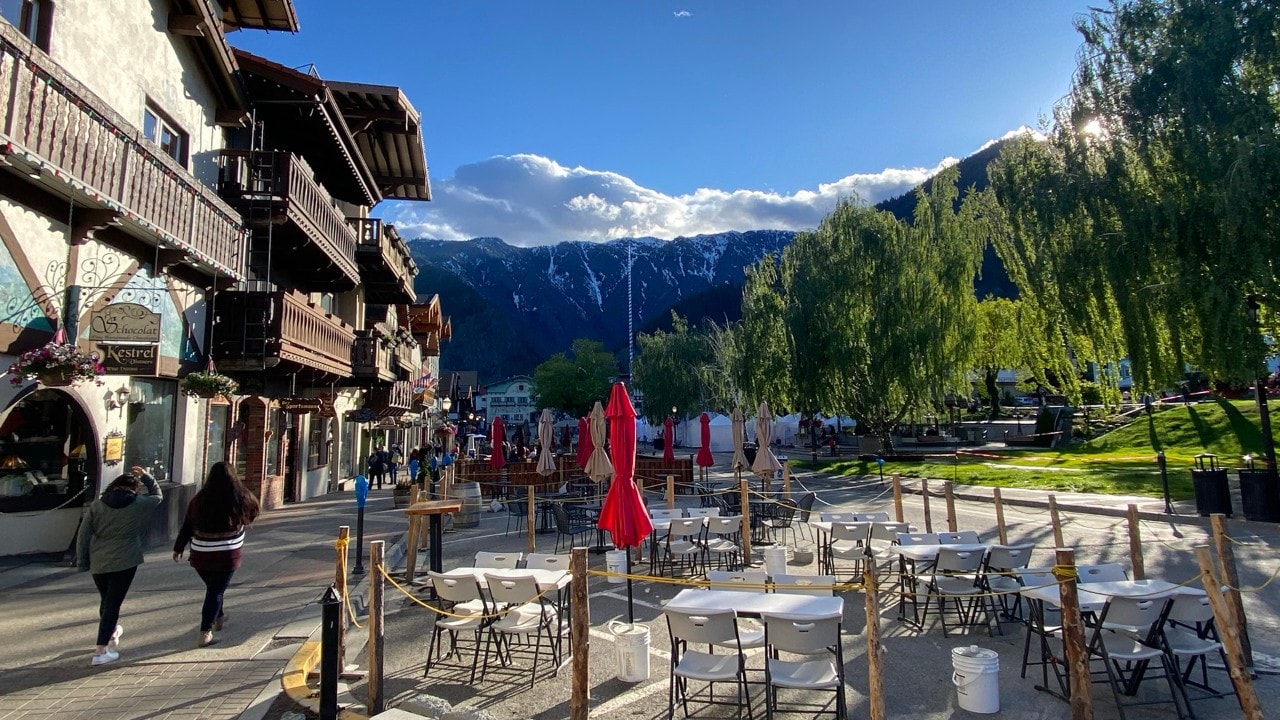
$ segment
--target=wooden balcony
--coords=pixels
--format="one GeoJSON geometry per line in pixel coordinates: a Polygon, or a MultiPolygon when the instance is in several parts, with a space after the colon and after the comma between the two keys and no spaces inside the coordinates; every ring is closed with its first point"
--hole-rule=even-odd
{"type": "Polygon", "coordinates": [[[286,282],[304,291],[342,291],[354,288],[361,279],[355,259],[356,234],[342,213],[335,208],[332,196],[315,179],[314,172],[302,157],[286,152],[235,150],[223,150],[220,161],[219,190],[223,198],[243,214],[252,232],[253,253],[270,251],[273,280],[286,282]],[[272,230],[268,249],[264,233],[269,225],[272,230]]]}
{"type": "Polygon", "coordinates": [[[415,299],[414,280],[417,274],[417,267],[411,256],[407,245],[392,225],[384,224],[380,218],[346,218],[358,238],[356,257],[361,272],[361,283],[365,289],[367,301],[375,303],[410,303],[415,299]]]}
{"type": "Polygon", "coordinates": [[[408,381],[399,381],[372,389],[365,407],[375,411],[379,417],[395,417],[401,415],[410,410],[413,404],[413,396],[411,385],[408,381]]]}
{"type": "Polygon", "coordinates": [[[352,377],[358,380],[386,383],[413,379],[413,350],[411,345],[400,344],[392,346],[386,342],[384,338],[374,336],[370,331],[359,331],[353,347],[353,370],[352,377]]]}
{"type": "Polygon", "coordinates": [[[143,137],[142,132],[5,22],[0,24],[0,85],[7,101],[0,106],[0,162],[61,195],[70,194],[78,206],[113,211],[120,228],[151,245],[175,249],[184,254],[187,264],[209,274],[241,280],[244,272],[243,225],[240,215],[176,161],[143,137]]]}
{"type": "Polygon", "coordinates": [[[227,371],[284,374],[299,372],[312,381],[324,382],[344,380],[351,377],[355,333],[352,327],[307,301],[306,295],[291,291],[262,293],[229,290],[216,293],[212,353],[219,368],[227,371]]]}

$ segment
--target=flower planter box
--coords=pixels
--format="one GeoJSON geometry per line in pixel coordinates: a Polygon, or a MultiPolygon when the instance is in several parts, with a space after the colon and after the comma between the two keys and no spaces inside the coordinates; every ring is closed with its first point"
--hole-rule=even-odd
{"type": "Polygon", "coordinates": [[[37,381],[42,385],[48,387],[66,387],[71,385],[77,380],[74,371],[69,368],[60,368],[60,369],[42,372],[37,375],[37,381]]]}

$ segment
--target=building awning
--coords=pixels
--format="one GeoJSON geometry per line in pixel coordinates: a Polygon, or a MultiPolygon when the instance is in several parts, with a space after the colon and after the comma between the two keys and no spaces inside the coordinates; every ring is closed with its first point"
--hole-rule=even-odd
{"type": "Polygon", "coordinates": [[[292,0],[222,0],[222,22],[227,31],[241,28],[298,32],[299,26],[295,8],[292,0]]]}
{"type": "Polygon", "coordinates": [[[327,81],[328,86],[357,142],[361,154],[372,171],[379,191],[384,198],[427,201],[431,199],[427,164],[421,130],[420,116],[400,89],[393,86],[327,81]]]}

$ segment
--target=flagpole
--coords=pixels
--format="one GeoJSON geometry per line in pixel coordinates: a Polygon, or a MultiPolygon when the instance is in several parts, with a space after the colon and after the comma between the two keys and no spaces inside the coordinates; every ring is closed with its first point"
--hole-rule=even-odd
{"type": "Polygon", "coordinates": [[[627,272],[628,294],[627,298],[628,316],[628,362],[627,373],[629,378],[633,370],[633,363],[634,359],[633,352],[633,319],[634,315],[633,308],[633,287],[632,278],[633,256],[633,248],[634,238],[628,238],[627,243],[627,272]]]}

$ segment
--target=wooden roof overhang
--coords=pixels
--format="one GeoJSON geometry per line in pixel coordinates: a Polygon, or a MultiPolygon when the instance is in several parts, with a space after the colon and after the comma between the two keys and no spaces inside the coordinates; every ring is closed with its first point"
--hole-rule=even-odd
{"type": "Polygon", "coordinates": [[[213,0],[173,0],[167,22],[169,34],[188,37],[215,92],[217,105],[215,120],[221,126],[232,126],[241,124],[247,115],[248,105],[246,94],[239,80],[239,66],[233,50],[227,41],[222,26],[221,13],[213,0]]]}
{"type": "Polygon", "coordinates": [[[296,33],[299,29],[297,14],[292,0],[222,0],[222,12],[221,17],[224,27],[229,30],[244,29],[275,30],[296,33]]]}
{"type": "Polygon", "coordinates": [[[264,123],[268,149],[287,150],[304,158],[320,182],[333,196],[356,205],[374,206],[382,199],[375,179],[326,82],[320,78],[273,62],[236,48],[234,54],[242,69],[248,93],[258,120],[264,123]]]}
{"type": "Polygon", "coordinates": [[[420,115],[399,88],[391,86],[332,81],[327,83],[357,141],[362,155],[372,171],[383,198],[426,201],[431,199],[428,169],[422,136],[420,115]]]}

